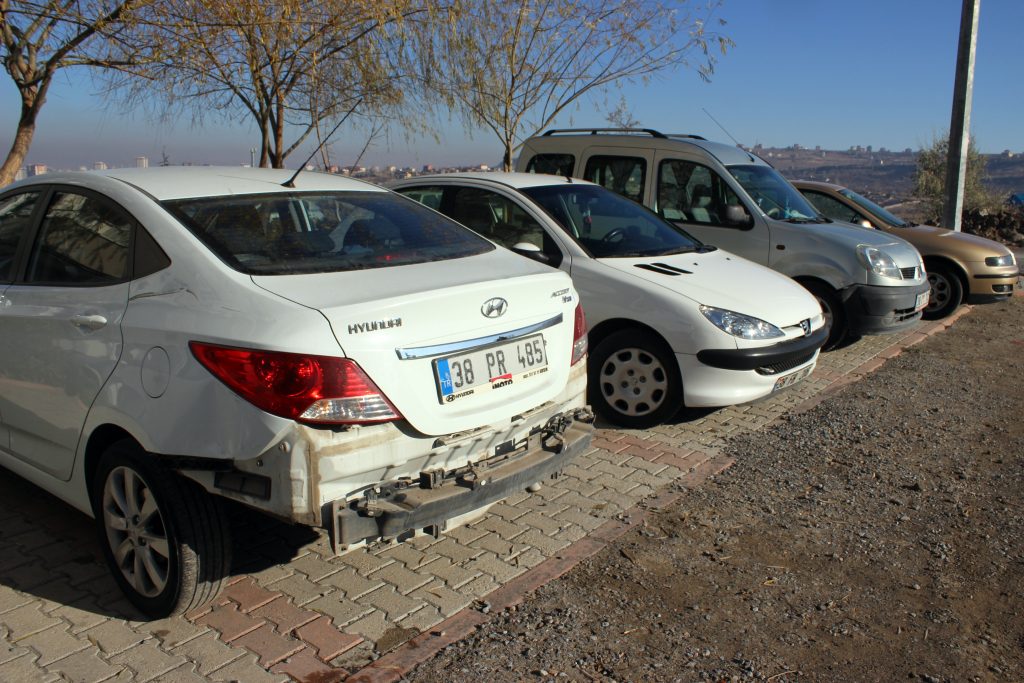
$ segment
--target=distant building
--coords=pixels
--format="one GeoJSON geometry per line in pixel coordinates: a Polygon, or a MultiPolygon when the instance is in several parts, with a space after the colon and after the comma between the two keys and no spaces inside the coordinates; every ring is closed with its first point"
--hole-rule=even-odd
{"type": "Polygon", "coordinates": [[[137,156],[135,159],[136,168],[149,168],[149,162],[148,157],[144,156],[137,156]]]}
{"type": "Polygon", "coordinates": [[[105,162],[101,161],[97,161],[93,163],[93,170],[107,170],[108,166],[105,162]]]}
{"type": "Polygon", "coordinates": [[[26,172],[26,177],[32,177],[46,174],[48,170],[46,164],[32,164],[27,167],[26,172]]]}

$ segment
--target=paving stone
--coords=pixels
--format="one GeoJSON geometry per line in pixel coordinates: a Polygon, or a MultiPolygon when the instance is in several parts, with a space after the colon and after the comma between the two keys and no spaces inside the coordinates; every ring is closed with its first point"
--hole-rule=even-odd
{"type": "Polygon", "coordinates": [[[589,532],[594,530],[602,524],[603,520],[581,510],[571,509],[561,513],[559,516],[559,521],[580,527],[589,532]]]}
{"type": "Polygon", "coordinates": [[[245,655],[245,651],[228,645],[221,641],[215,631],[209,630],[207,632],[197,637],[182,643],[171,650],[173,654],[182,656],[188,660],[196,663],[196,672],[204,676],[215,670],[220,668],[245,655]]]}
{"type": "Polygon", "coordinates": [[[237,603],[239,611],[247,613],[274,600],[279,596],[278,589],[269,590],[259,585],[252,577],[245,577],[232,583],[222,591],[221,598],[229,599],[237,603]]]}
{"type": "MultiPolygon", "coordinates": [[[[0,585],[0,617],[10,611],[27,604],[33,601],[31,597],[5,585],[0,585]]],[[[1,617],[0,621],[4,621],[1,617]]]]}
{"type": "Polygon", "coordinates": [[[444,615],[435,607],[431,605],[425,605],[421,608],[398,622],[398,627],[415,632],[408,636],[410,638],[414,637],[436,625],[445,619],[444,615]]]}
{"type": "Polygon", "coordinates": [[[96,646],[107,656],[115,655],[138,645],[151,636],[139,634],[122,623],[115,620],[108,620],[95,627],[82,632],[79,636],[96,646]]]}
{"type": "Polygon", "coordinates": [[[382,580],[394,587],[400,593],[405,595],[424,585],[430,581],[430,577],[422,574],[411,571],[402,564],[396,562],[385,567],[377,571],[370,575],[370,579],[382,580]]]}
{"type": "Polygon", "coordinates": [[[554,538],[565,541],[569,543],[573,543],[587,536],[589,532],[585,529],[575,525],[567,525],[554,535],[554,538]]]}
{"type": "MultiPolygon", "coordinates": [[[[453,538],[443,538],[440,542],[431,547],[431,551],[447,558],[456,563],[461,563],[469,560],[478,555],[481,551],[459,542],[453,538]]],[[[486,531],[475,536],[474,540],[486,535],[486,531]]]]}
{"type": "Polygon", "coordinates": [[[475,525],[479,529],[487,531],[492,533],[476,539],[466,544],[472,547],[479,547],[479,542],[483,539],[491,535],[495,534],[506,541],[510,541],[525,531],[525,526],[519,521],[531,513],[528,511],[519,511],[520,513],[515,521],[510,521],[498,515],[489,515],[475,525]]]}
{"type": "Polygon", "coordinates": [[[478,598],[482,598],[489,593],[500,586],[490,575],[483,574],[459,588],[460,592],[478,598]]]}
{"type": "Polygon", "coordinates": [[[290,677],[282,673],[272,673],[259,666],[256,655],[247,654],[222,668],[208,674],[208,679],[220,683],[291,683],[290,677]]]}
{"type": "Polygon", "coordinates": [[[232,645],[243,647],[258,655],[260,666],[268,668],[294,654],[305,647],[304,643],[293,637],[276,632],[270,623],[265,623],[264,625],[232,641],[232,645]]]}
{"type": "Polygon", "coordinates": [[[19,639],[18,644],[31,648],[40,654],[37,665],[44,667],[72,653],[92,647],[88,641],[76,638],[67,632],[68,626],[62,623],[57,626],[34,634],[30,636],[19,639]]]}
{"type": "Polygon", "coordinates": [[[513,522],[523,515],[528,513],[529,509],[524,509],[516,505],[510,505],[507,498],[504,501],[494,504],[490,509],[486,518],[499,517],[509,522],[513,522]]]}
{"type": "Polygon", "coordinates": [[[163,674],[184,664],[185,660],[182,656],[169,654],[157,647],[155,640],[150,640],[142,644],[109,658],[110,663],[123,665],[135,672],[135,682],[140,683],[158,678],[163,674]]]}
{"type": "Polygon", "coordinates": [[[471,541],[475,540],[489,532],[470,526],[459,526],[444,533],[446,537],[456,542],[467,546],[471,541]]]}
{"type": "Polygon", "coordinates": [[[543,553],[550,555],[567,546],[568,542],[547,536],[535,529],[531,528],[517,539],[524,544],[535,547],[543,553]]]}
{"type": "Polygon", "coordinates": [[[38,656],[33,654],[16,658],[0,666],[0,680],[16,683],[56,683],[62,679],[59,674],[47,672],[36,663],[38,656]]]}
{"type": "Polygon", "coordinates": [[[351,567],[347,567],[342,570],[323,579],[322,583],[339,588],[346,598],[354,599],[372,591],[383,585],[383,581],[364,577],[351,567]]]}
{"type": "Polygon", "coordinates": [[[324,597],[335,590],[332,586],[313,582],[303,574],[296,573],[270,585],[273,590],[290,598],[296,604],[302,606],[314,600],[324,597]]]}
{"type": "Polygon", "coordinates": [[[305,648],[284,662],[275,665],[272,669],[273,673],[286,674],[297,681],[315,681],[319,683],[338,683],[347,677],[348,673],[345,669],[333,667],[325,663],[313,654],[313,648],[305,648]]]}
{"type": "Polygon", "coordinates": [[[442,616],[446,618],[454,614],[472,603],[473,598],[451,588],[440,581],[434,580],[429,584],[418,589],[412,593],[411,597],[425,601],[436,607],[442,616]]]}
{"type": "Polygon", "coordinates": [[[9,544],[4,543],[4,551],[0,557],[0,571],[5,577],[7,571],[28,563],[37,561],[37,559],[31,556],[20,549],[9,544]]]}
{"type": "Polygon", "coordinates": [[[151,635],[159,639],[163,647],[170,649],[210,632],[210,627],[193,623],[186,619],[179,617],[172,617],[164,619],[147,622],[141,625],[137,630],[151,635]]]}
{"type": "MultiPolygon", "coordinates": [[[[471,547],[481,550],[490,552],[500,557],[508,558],[523,550],[527,547],[523,544],[508,541],[497,534],[490,534],[472,542],[471,547]]],[[[527,530],[524,526],[522,531],[527,530]]]]}
{"type": "Polygon", "coordinates": [[[90,648],[62,658],[45,667],[48,673],[58,673],[72,683],[97,683],[118,675],[124,668],[123,666],[109,664],[100,657],[97,648],[90,648]]]}
{"type": "Polygon", "coordinates": [[[163,674],[159,678],[159,683],[208,683],[209,679],[206,677],[197,673],[195,665],[187,663],[179,667],[163,674]]]}
{"type": "Polygon", "coordinates": [[[49,571],[41,571],[38,565],[34,562],[9,569],[4,572],[4,583],[20,590],[34,593],[36,588],[56,579],[59,576],[49,571]]]}
{"type": "Polygon", "coordinates": [[[597,484],[607,489],[610,489],[622,495],[628,494],[639,485],[626,479],[621,479],[608,474],[604,474],[593,480],[592,484],[597,484]]]}
{"type": "Polygon", "coordinates": [[[10,641],[17,643],[23,639],[36,633],[52,628],[61,624],[60,620],[43,613],[40,604],[36,602],[21,606],[7,612],[0,621],[8,628],[10,641]]]}
{"type": "Polygon", "coordinates": [[[355,550],[344,554],[340,558],[341,562],[354,568],[362,575],[366,576],[375,571],[396,561],[389,557],[382,557],[372,554],[365,550],[355,550]]]}
{"type": "Polygon", "coordinates": [[[238,611],[234,603],[227,605],[215,607],[211,612],[196,620],[197,624],[209,626],[221,633],[221,638],[226,642],[230,642],[258,628],[265,623],[265,620],[256,618],[251,615],[245,614],[238,611]]]}
{"type": "Polygon", "coordinates": [[[472,571],[480,571],[494,578],[500,583],[507,581],[522,573],[525,569],[517,567],[501,559],[495,553],[487,552],[467,563],[466,568],[472,571]]]}
{"type": "Polygon", "coordinates": [[[407,568],[413,570],[417,569],[436,559],[436,555],[427,553],[423,550],[413,547],[407,543],[400,543],[379,553],[379,557],[384,558],[389,558],[401,563],[407,568]]]}
{"type": "Polygon", "coordinates": [[[389,620],[396,621],[409,614],[420,606],[422,602],[410,598],[398,592],[390,585],[386,585],[358,599],[359,603],[384,612],[389,620]]]}
{"type": "Polygon", "coordinates": [[[0,665],[23,656],[31,652],[28,648],[10,643],[4,639],[0,641],[0,665]]]}
{"type": "Polygon", "coordinates": [[[523,524],[538,530],[544,534],[550,536],[554,535],[562,528],[563,524],[550,516],[534,511],[518,520],[523,524]]]}
{"type": "Polygon", "coordinates": [[[443,579],[451,588],[457,589],[477,577],[479,573],[467,569],[461,564],[457,564],[446,558],[444,558],[434,563],[432,563],[430,569],[433,576],[443,579]]]}
{"type": "Polygon", "coordinates": [[[344,565],[327,561],[322,557],[315,553],[308,553],[297,559],[293,560],[288,564],[295,570],[302,573],[311,580],[315,582],[320,582],[323,578],[339,571],[344,567],[344,565]]]}
{"type": "Polygon", "coordinates": [[[346,626],[346,632],[358,634],[366,640],[374,643],[378,640],[389,630],[394,627],[394,623],[387,618],[384,612],[380,611],[375,611],[346,626]]]}
{"type": "Polygon", "coordinates": [[[531,547],[514,557],[511,562],[514,566],[526,569],[531,569],[546,560],[548,556],[537,549],[531,547]]]}
{"type": "Polygon", "coordinates": [[[356,646],[363,641],[363,637],[354,633],[343,632],[336,627],[329,618],[325,617],[320,618],[298,629],[295,634],[304,642],[315,648],[318,657],[325,662],[332,660],[356,646]]]}
{"type": "Polygon", "coordinates": [[[374,607],[344,597],[338,593],[335,593],[310,603],[304,607],[331,617],[336,625],[344,626],[374,611],[374,607]]]}
{"type": "Polygon", "coordinates": [[[93,598],[87,597],[59,607],[49,612],[49,615],[61,619],[70,625],[69,633],[77,634],[101,624],[110,618],[103,614],[93,598]]]}
{"type": "Polygon", "coordinates": [[[276,629],[280,632],[286,634],[298,627],[310,622],[319,617],[318,613],[297,606],[282,595],[281,597],[253,611],[252,615],[258,618],[263,618],[273,623],[276,629]]]}
{"type": "Polygon", "coordinates": [[[268,586],[280,580],[292,575],[296,572],[290,568],[290,564],[274,563],[269,566],[260,569],[248,570],[249,575],[260,584],[268,586]]]}

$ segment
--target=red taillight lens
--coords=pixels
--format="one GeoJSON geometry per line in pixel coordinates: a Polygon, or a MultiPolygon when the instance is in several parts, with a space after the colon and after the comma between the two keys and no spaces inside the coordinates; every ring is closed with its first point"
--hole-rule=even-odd
{"type": "Polygon", "coordinates": [[[279,416],[304,422],[323,424],[368,423],[395,420],[402,417],[355,361],[344,358],[306,355],[219,346],[192,341],[190,347],[194,356],[218,379],[242,397],[260,409],[279,416]]]}
{"type": "Polygon", "coordinates": [[[587,327],[584,313],[581,304],[578,304],[575,310],[574,321],[574,328],[572,354],[571,364],[575,364],[581,360],[586,356],[588,350],[587,327]]]}

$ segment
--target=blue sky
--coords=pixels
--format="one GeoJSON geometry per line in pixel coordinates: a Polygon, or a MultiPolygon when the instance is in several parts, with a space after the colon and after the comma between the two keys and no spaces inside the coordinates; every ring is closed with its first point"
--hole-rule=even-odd
{"type": "MultiPolygon", "coordinates": [[[[737,43],[719,62],[711,83],[703,83],[692,70],[677,70],[644,85],[624,84],[621,89],[636,119],[646,126],[669,132],[691,132],[726,141],[726,136],[702,109],[706,109],[743,144],[822,146],[827,149],[844,149],[856,145],[916,150],[949,127],[961,0],[726,0],[718,15],[728,22],[723,31],[737,43]]],[[[154,164],[165,150],[172,163],[246,163],[259,135],[245,124],[210,121],[196,128],[186,119],[174,125],[158,124],[105,103],[87,73],[70,71],[55,83],[42,114],[27,162],[71,169],[100,160],[112,165],[132,164],[136,155],[147,155],[154,164]]],[[[1024,3],[1020,0],[982,0],[972,111],[972,134],[983,152],[1024,151],[1024,3]]],[[[458,122],[444,122],[441,144],[426,138],[407,140],[401,130],[376,143],[361,160],[364,165],[392,163],[399,165],[495,163],[501,158],[497,139],[482,131],[468,133],[458,122]]],[[[556,123],[564,127],[604,126],[606,112],[619,100],[619,90],[580,101],[556,123]]],[[[17,121],[18,99],[12,84],[0,77],[0,146],[6,154],[17,121]]],[[[338,163],[352,163],[366,140],[358,133],[349,131],[331,147],[338,163]]],[[[288,159],[297,165],[313,148],[288,159]]]]}

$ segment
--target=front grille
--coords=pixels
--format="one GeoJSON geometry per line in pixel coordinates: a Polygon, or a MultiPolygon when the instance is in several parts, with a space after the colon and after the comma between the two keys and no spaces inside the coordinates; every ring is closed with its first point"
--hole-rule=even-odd
{"type": "Polygon", "coordinates": [[[807,354],[789,361],[785,361],[764,366],[759,367],[754,370],[761,375],[774,375],[785,372],[801,365],[807,362],[813,358],[815,351],[812,351],[807,354]]]}
{"type": "Polygon", "coordinates": [[[901,268],[900,271],[904,280],[913,280],[918,278],[918,268],[916,267],[901,268]]]}
{"type": "Polygon", "coordinates": [[[897,321],[901,322],[918,316],[919,312],[913,308],[908,308],[906,309],[896,309],[894,312],[894,317],[897,321]]]}

